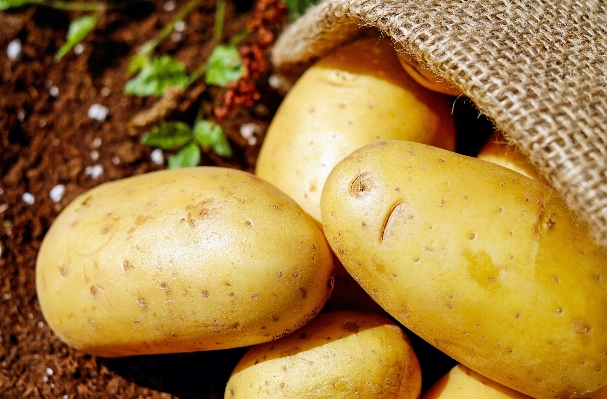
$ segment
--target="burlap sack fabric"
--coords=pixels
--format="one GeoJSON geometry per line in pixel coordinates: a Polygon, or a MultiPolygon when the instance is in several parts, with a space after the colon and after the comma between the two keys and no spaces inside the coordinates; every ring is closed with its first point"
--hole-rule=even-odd
{"type": "Polygon", "coordinates": [[[587,221],[598,242],[607,249],[607,3],[602,0],[427,0],[324,0],[287,28],[275,45],[272,60],[278,71],[295,77],[320,56],[369,29],[378,30],[397,42],[418,61],[465,93],[510,141],[521,149],[581,218],[587,221]]]}

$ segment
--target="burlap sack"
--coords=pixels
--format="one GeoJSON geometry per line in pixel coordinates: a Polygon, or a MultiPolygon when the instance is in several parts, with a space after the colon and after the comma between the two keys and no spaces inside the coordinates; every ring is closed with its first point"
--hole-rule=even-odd
{"type": "Polygon", "coordinates": [[[354,38],[368,29],[379,30],[397,42],[421,64],[453,84],[469,97],[483,114],[487,115],[509,140],[521,149],[544,176],[567,201],[571,209],[587,221],[598,242],[607,249],[607,4],[601,0],[426,0],[325,0],[287,28],[277,42],[273,51],[273,63],[279,71],[286,75],[296,76],[315,60],[337,46],[354,38]]]}

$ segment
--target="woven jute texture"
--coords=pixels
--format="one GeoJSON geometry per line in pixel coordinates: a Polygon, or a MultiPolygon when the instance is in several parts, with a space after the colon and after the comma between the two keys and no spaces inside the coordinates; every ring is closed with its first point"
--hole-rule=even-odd
{"type": "Polygon", "coordinates": [[[522,151],[569,204],[570,208],[586,221],[599,244],[607,248],[607,3],[602,0],[591,1],[571,0],[432,0],[324,0],[288,27],[276,43],[272,56],[275,67],[286,76],[296,76],[318,58],[343,43],[370,29],[381,32],[398,43],[421,64],[453,84],[469,97],[506,137],[522,151]]]}

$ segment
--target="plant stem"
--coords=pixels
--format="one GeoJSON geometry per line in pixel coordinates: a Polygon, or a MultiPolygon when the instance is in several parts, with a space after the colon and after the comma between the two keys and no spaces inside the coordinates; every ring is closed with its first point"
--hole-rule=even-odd
{"type": "Polygon", "coordinates": [[[194,126],[199,122],[205,119],[205,109],[206,103],[205,99],[202,99],[199,106],[194,122],[193,126],[194,126]]]}
{"type": "Polygon", "coordinates": [[[110,9],[117,9],[124,8],[134,3],[137,3],[150,0],[130,0],[117,3],[113,2],[76,2],[69,0],[43,0],[39,3],[45,6],[57,9],[69,11],[98,12],[103,12],[110,9]]]}
{"type": "Polygon", "coordinates": [[[238,44],[246,38],[251,32],[247,27],[245,27],[231,38],[229,42],[231,45],[238,46],[238,44]]]}
{"type": "Polygon", "coordinates": [[[178,12],[160,32],[153,38],[144,44],[140,49],[139,53],[145,56],[150,56],[153,50],[164,40],[168,37],[174,29],[176,23],[182,20],[200,4],[202,0],[191,0],[182,8],[178,12]]]}
{"type": "Polygon", "coordinates": [[[199,78],[205,74],[208,68],[206,59],[205,61],[192,72],[189,77],[189,85],[193,83],[199,78]]]}
{"type": "MultiPolygon", "coordinates": [[[[223,29],[225,20],[225,16],[226,0],[217,0],[215,8],[214,24],[213,37],[212,50],[216,47],[221,44],[223,33],[223,29]]],[[[191,73],[190,78],[190,84],[192,83],[205,74],[208,68],[206,59],[204,63],[203,63],[191,73]]]]}
{"type": "Polygon", "coordinates": [[[216,4],[215,13],[215,18],[213,36],[213,47],[214,47],[220,44],[222,40],[224,23],[225,19],[225,15],[226,1],[224,0],[217,0],[216,4]]]}

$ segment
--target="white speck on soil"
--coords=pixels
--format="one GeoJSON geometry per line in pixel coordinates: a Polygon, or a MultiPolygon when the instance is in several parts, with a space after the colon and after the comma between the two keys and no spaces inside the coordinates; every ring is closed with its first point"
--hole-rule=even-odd
{"type": "Polygon", "coordinates": [[[109,110],[108,108],[100,104],[96,103],[90,106],[88,110],[88,117],[95,120],[100,121],[104,121],[107,117],[109,110]]]}
{"type": "Polygon", "coordinates": [[[181,33],[177,32],[173,32],[170,37],[171,37],[171,40],[176,43],[180,42],[183,38],[183,36],[181,33]]]}
{"type": "Polygon", "coordinates": [[[170,1],[166,1],[163,6],[163,9],[168,12],[172,11],[176,8],[176,4],[175,1],[169,0],[170,1]]]}
{"type": "Polygon", "coordinates": [[[10,293],[4,293],[2,297],[4,301],[5,299],[6,301],[10,300],[12,296],[11,295],[10,293]]]}
{"type": "Polygon", "coordinates": [[[163,165],[164,163],[164,155],[162,150],[158,148],[152,151],[150,155],[150,158],[153,163],[157,165],[163,165]]]}
{"type": "Polygon", "coordinates": [[[74,53],[78,55],[83,53],[85,46],[81,43],[77,43],[74,47],[73,49],[74,53]]]}
{"type": "Polygon", "coordinates": [[[286,78],[278,75],[271,75],[268,79],[268,84],[273,88],[280,91],[285,93],[291,89],[292,85],[286,78]]]}
{"type": "Polygon", "coordinates": [[[49,195],[49,196],[53,202],[58,203],[64,196],[66,192],[66,188],[64,185],[60,184],[55,186],[50,190],[49,195]]]}
{"type": "Polygon", "coordinates": [[[93,179],[96,179],[103,174],[104,170],[103,171],[103,166],[98,164],[98,165],[91,166],[87,166],[85,169],[85,173],[86,175],[90,175],[93,179]]]}
{"type": "Polygon", "coordinates": [[[119,157],[115,156],[112,159],[112,163],[115,165],[119,165],[120,163],[121,162],[119,157]]]}
{"type": "Polygon", "coordinates": [[[97,138],[93,139],[92,143],[91,143],[93,148],[98,148],[100,147],[102,143],[102,139],[99,137],[95,137],[97,138]]]}
{"type": "Polygon", "coordinates": [[[183,21],[177,21],[174,26],[175,31],[179,32],[183,32],[187,28],[187,24],[183,21]]]}
{"type": "Polygon", "coordinates": [[[35,198],[31,193],[27,192],[22,195],[22,199],[26,204],[30,205],[34,204],[35,200],[35,198]]]}
{"type": "Polygon", "coordinates": [[[22,53],[22,44],[20,40],[19,39],[15,39],[10,42],[9,43],[7,47],[7,55],[9,59],[13,61],[17,60],[21,57],[22,53]]]}
{"type": "Polygon", "coordinates": [[[90,153],[91,160],[95,161],[99,160],[99,152],[95,150],[90,153]]]}
{"type": "Polygon", "coordinates": [[[49,94],[53,97],[57,97],[59,94],[59,88],[57,86],[53,85],[52,84],[49,88],[49,94]]]}
{"type": "Polygon", "coordinates": [[[102,97],[106,97],[110,95],[111,93],[111,89],[108,87],[104,87],[100,90],[100,94],[102,97]]]}
{"type": "Polygon", "coordinates": [[[54,374],[54,370],[51,368],[47,368],[46,371],[47,375],[52,376],[54,374]]]}
{"type": "Polygon", "coordinates": [[[0,204],[0,213],[2,213],[6,211],[9,207],[8,203],[3,203],[5,204],[0,204]]]}
{"type": "Polygon", "coordinates": [[[256,135],[261,133],[262,131],[261,127],[254,123],[247,123],[240,126],[240,133],[242,137],[246,139],[249,145],[254,145],[257,143],[257,139],[256,135]]]}
{"type": "Polygon", "coordinates": [[[19,110],[17,113],[17,117],[18,121],[23,122],[25,119],[25,115],[26,117],[24,110],[19,110]]]}

